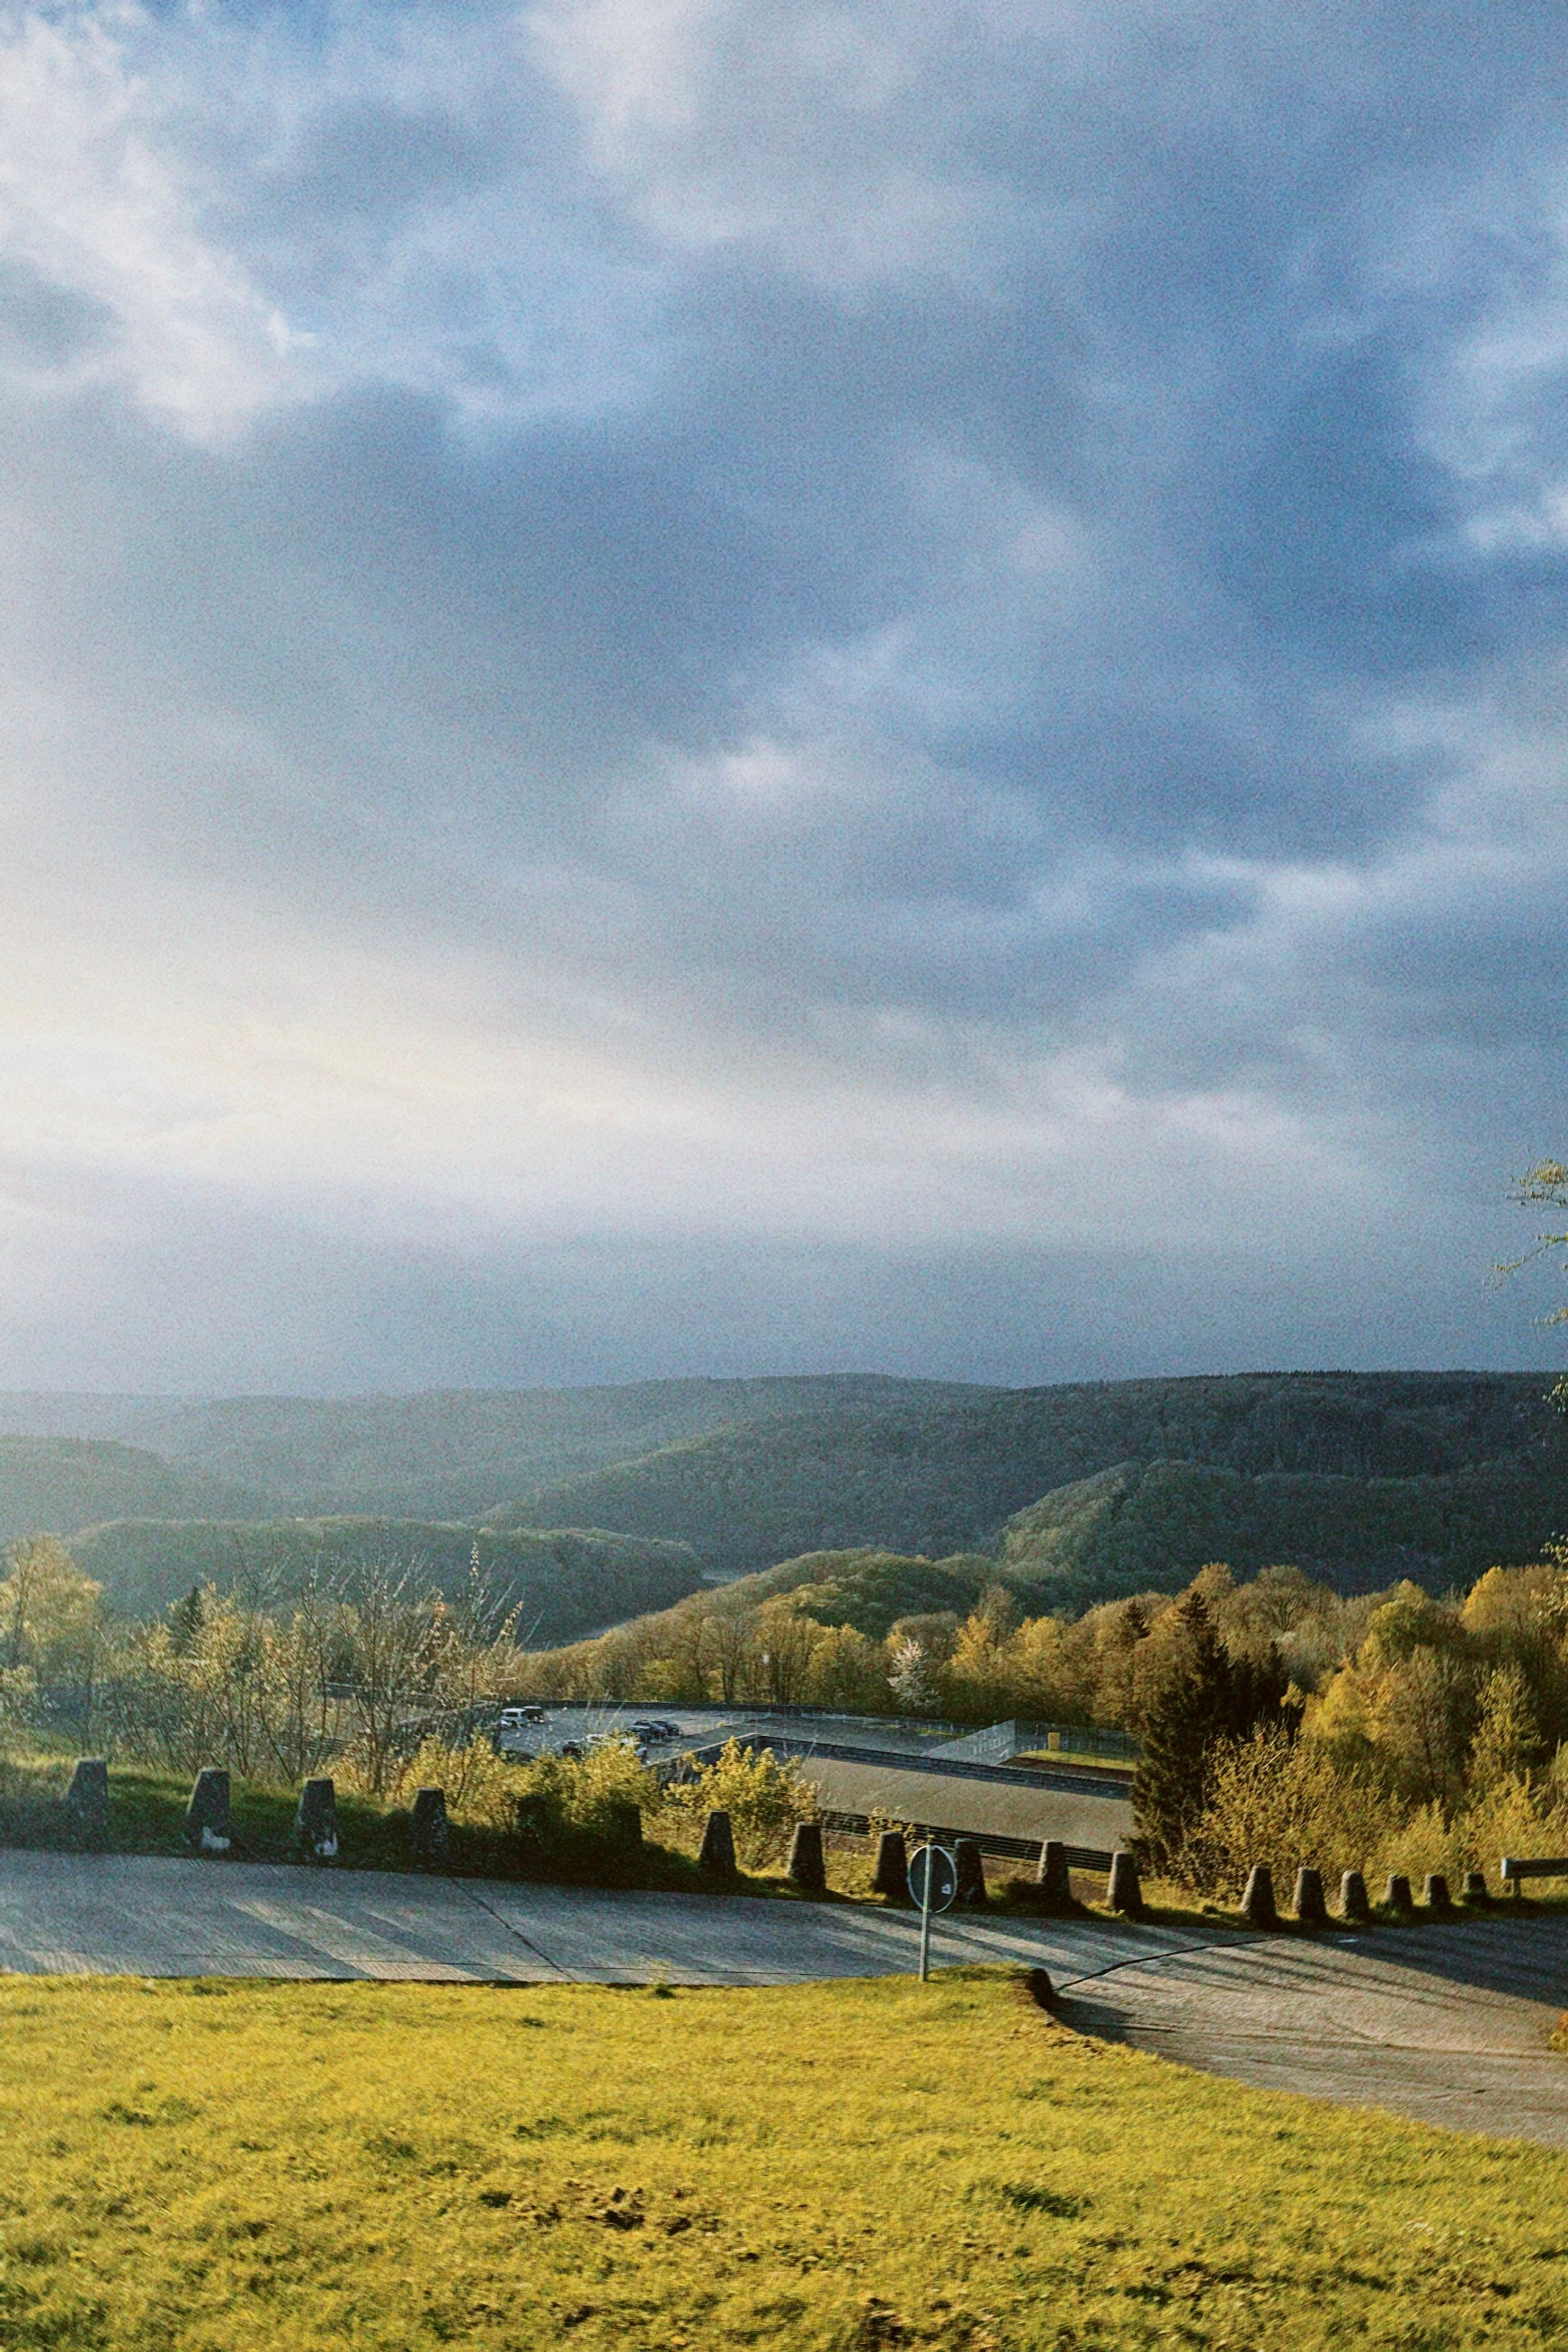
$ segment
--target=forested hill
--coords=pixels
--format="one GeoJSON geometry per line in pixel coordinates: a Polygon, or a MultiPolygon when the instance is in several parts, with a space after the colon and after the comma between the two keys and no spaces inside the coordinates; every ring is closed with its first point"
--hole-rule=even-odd
{"type": "Polygon", "coordinates": [[[180,1519],[203,1514],[249,1515],[260,1506],[261,1497],[239,1484],[210,1475],[198,1468],[179,1468],[144,1450],[121,1444],[54,1436],[0,1435],[0,1541],[45,1531],[66,1535],[101,1519],[135,1515],[180,1519]]]}
{"type": "Polygon", "coordinates": [[[267,1598],[285,1597],[313,1575],[353,1590],[356,1570],[374,1567],[406,1572],[416,1590],[437,1588],[454,1597],[467,1585],[476,1542],[486,1601],[493,1617],[515,1613],[517,1638],[541,1647],[576,1640],[626,1618],[668,1606],[700,1587],[702,1571],[685,1545],[575,1528],[499,1535],[453,1524],[340,1517],[237,1522],[129,1519],[88,1528],[70,1539],[78,1567],[102,1584],[109,1607],[126,1617],[158,1614],[196,1585],[209,1582],[267,1598]]]}
{"type": "Polygon", "coordinates": [[[693,1379],[558,1390],[436,1391],[403,1395],[193,1399],[0,1392],[0,1428],[38,1437],[120,1438],[163,1456],[179,1472],[249,1492],[286,1512],[381,1515],[434,1520],[477,1517],[501,1500],[726,1426],[813,1412],[901,1413],[997,1392],[955,1384],[859,1374],[724,1380],[693,1379]]]}
{"type": "MultiPolygon", "coordinates": [[[[1568,1423],[1545,1402],[1552,1374],[1264,1374],[994,1390],[870,1377],[650,1382],[618,1388],[314,1400],[10,1399],[13,1411],[37,1423],[135,1426],[136,1445],[63,1434],[0,1436],[0,1538],[45,1528],[68,1537],[99,1522],[200,1522],[202,1532],[114,1538],[146,1554],[146,1566],[109,1579],[149,1593],[185,1576],[175,1557],[209,1557],[219,1523],[326,1525],[346,1544],[349,1520],[406,1549],[466,1559],[475,1522],[492,1531],[595,1529],[695,1551],[661,1559],[655,1586],[631,1582],[621,1614],[672,1599],[680,1576],[754,1571],[809,1552],[869,1546],[932,1558],[1003,1546],[1017,1572],[1072,1602],[1173,1583],[1209,1558],[1226,1557],[1240,1572],[1285,1559],[1351,1589],[1410,1573],[1437,1590],[1500,1559],[1525,1559],[1568,1523],[1568,1423]]],[[[586,1577],[574,1623],[601,1622],[617,1601],[586,1577]]],[[[562,1595],[571,1579],[564,1559],[549,1575],[562,1595]]]]}
{"type": "Polygon", "coordinates": [[[1090,1384],[1006,1392],[899,1412],[818,1413],[721,1431],[533,1494],[490,1515],[491,1525],[594,1524],[684,1538],[720,1571],[739,1574],[810,1551],[875,1545],[934,1558],[995,1543],[1011,1516],[1095,1475],[1131,1465],[1114,1510],[1105,1498],[1059,1498],[1064,1525],[1055,1542],[1065,1587],[1086,1592],[1107,1578],[1150,1587],[1217,1555],[1242,1568],[1284,1558],[1355,1581],[1406,1572],[1437,1583],[1497,1557],[1527,1557],[1568,1520],[1568,1426],[1545,1400],[1551,1374],[1385,1373],[1252,1375],[1090,1384]]]}

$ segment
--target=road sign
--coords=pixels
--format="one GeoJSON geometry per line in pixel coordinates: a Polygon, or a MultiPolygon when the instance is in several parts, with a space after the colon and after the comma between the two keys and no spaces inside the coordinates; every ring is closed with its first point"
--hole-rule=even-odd
{"type": "Polygon", "coordinates": [[[957,1895],[958,1873],[955,1856],[950,1850],[930,1843],[918,1848],[909,1863],[908,1874],[911,1900],[923,1910],[941,1913],[950,1908],[957,1895]]]}

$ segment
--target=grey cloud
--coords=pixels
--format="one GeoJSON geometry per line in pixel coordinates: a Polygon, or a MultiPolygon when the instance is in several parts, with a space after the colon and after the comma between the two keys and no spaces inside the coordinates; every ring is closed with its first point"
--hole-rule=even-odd
{"type": "MultiPolygon", "coordinates": [[[[151,16],[131,40],[153,135],[188,172],[190,213],[254,293],[312,332],[242,434],[192,440],[118,379],[4,408],[0,456],[18,540],[0,635],[42,869],[67,909],[118,875],[98,945],[131,958],[179,904],[194,957],[252,959],[267,1000],[328,1013],[334,958],[408,970],[436,1000],[447,972],[497,1069],[507,1056],[609,1049],[653,1096],[701,1082],[705,1118],[742,1128],[770,1085],[784,1130],[862,1183],[864,1141],[822,1140],[828,1098],[926,1108],[903,1131],[928,1224],[851,1262],[840,1234],[797,1258],[775,1193],[714,1208],[683,1129],[659,1172],[688,1204],[649,1241],[630,1185],[621,1224],[584,1207],[582,1239],[443,1241],[436,1142],[426,1229],[342,1258],[300,1362],[492,1378],[659,1370],[658,1331],[683,1333],[693,1266],[713,1265],[710,1359],[670,1339],[668,1370],[757,1360],[755,1330],[795,1330],[801,1361],[888,1361],[889,1345],[979,1367],[964,1318],[996,1319],[995,1370],[1363,1354],[1331,1269],[1353,1246],[1410,1352],[1508,1349],[1478,1309],[1448,1322],[1384,1235],[1412,1150],[1442,1147],[1455,1249],[1487,1261],[1473,1139],[1528,1129],[1557,1053],[1558,852],[1524,782],[1488,772],[1486,747],[1531,736],[1534,775],[1563,749],[1543,671],[1560,660],[1568,548],[1477,535],[1501,496],[1550,499],[1563,455],[1548,365],[1478,394],[1476,336],[1551,291],[1561,67],[1538,9],[1254,9],[948,10],[912,5],[833,19],[785,6],[668,15],[670,90],[594,41],[633,17],[560,6],[531,48],[499,11],[217,11],[209,33],[151,16]],[[1173,1179],[1194,1255],[1153,1297],[1170,1344],[1139,1356],[1129,1268],[1055,1230],[1035,1257],[981,1242],[999,1195],[1139,1193],[1125,1155],[1140,1120],[1202,1135],[1173,1179]],[[1310,1153],[1322,1241],[1282,1304],[1263,1200],[1226,1192],[1232,1129],[1310,1153]],[[1447,798],[1473,788],[1521,844],[1511,891],[1485,829],[1453,847],[1447,798]],[[1458,417],[1487,414],[1508,457],[1467,468],[1458,417]],[[833,1299],[858,1300],[853,1346],[835,1353],[833,1299]],[[1202,1302],[1219,1280],[1235,1302],[1226,1329],[1202,1302]]],[[[331,1250],[295,1201],[208,1202],[191,1146],[188,1316],[153,1316],[160,1210],[121,1180],[132,1352],[216,1363],[226,1265],[278,1266],[300,1299],[331,1250]]],[[[0,282],[0,322],[54,367],[101,339],[108,312],[29,264],[0,282]]],[[[183,1031],[195,982],[164,976],[168,1027],[183,1031]]]]}

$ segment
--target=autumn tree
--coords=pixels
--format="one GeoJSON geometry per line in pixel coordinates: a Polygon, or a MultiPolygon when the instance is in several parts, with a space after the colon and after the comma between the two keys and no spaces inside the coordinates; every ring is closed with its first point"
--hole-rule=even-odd
{"type": "Polygon", "coordinates": [[[29,1667],[44,1681],[73,1679],[89,1671],[100,1633],[100,1600],[102,1587],[80,1572],[65,1546],[52,1536],[39,1535],[20,1539],[9,1548],[6,1576],[0,1581],[0,1664],[13,1670],[29,1667]]]}

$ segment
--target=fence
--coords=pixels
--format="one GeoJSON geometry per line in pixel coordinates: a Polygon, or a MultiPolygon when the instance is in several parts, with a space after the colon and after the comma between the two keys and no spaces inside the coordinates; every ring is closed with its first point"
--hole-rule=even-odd
{"type": "Polygon", "coordinates": [[[1058,1750],[1135,1763],[1141,1752],[1138,1743],[1125,1732],[1096,1727],[1054,1725],[1014,1719],[1001,1722],[943,1743],[930,1752],[940,1758],[1005,1764],[1018,1755],[1058,1750]]]}

